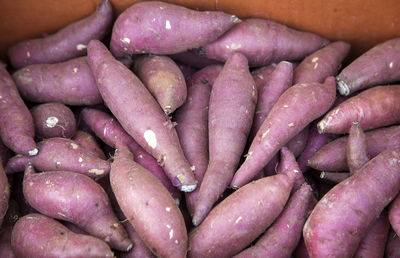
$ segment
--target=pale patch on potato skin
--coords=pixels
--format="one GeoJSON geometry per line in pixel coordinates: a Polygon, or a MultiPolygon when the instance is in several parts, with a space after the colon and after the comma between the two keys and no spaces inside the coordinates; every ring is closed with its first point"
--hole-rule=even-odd
{"type": "Polygon", "coordinates": [[[155,149],[157,146],[157,139],[155,134],[154,131],[150,130],[146,130],[143,135],[147,143],[151,148],[155,149]]]}

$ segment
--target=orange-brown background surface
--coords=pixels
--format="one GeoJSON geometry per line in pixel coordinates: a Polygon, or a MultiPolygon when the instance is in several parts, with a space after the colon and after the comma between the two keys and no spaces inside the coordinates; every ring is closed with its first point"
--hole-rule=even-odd
{"type": "MultiPolygon", "coordinates": [[[[259,17],[272,19],[298,29],[311,31],[324,36],[331,40],[344,40],[352,44],[352,59],[374,45],[387,39],[400,36],[400,0],[394,0],[285,0],[217,0],[213,1],[209,0],[200,1],[190,0],[169,0],[169,2],[203,10],[221,10],[235,14],[242,18],[249,17],[259,17]]],[[[7,48],[16,42],[21,40],[40,36],[45,33],[49,34],[76,20],[83,18],[93,12],[101,0],[0,0],[0,58],[4,59],[7,48]]],[[[111,0],[114,10],[118,14],[138,0],[111,0]]]]}

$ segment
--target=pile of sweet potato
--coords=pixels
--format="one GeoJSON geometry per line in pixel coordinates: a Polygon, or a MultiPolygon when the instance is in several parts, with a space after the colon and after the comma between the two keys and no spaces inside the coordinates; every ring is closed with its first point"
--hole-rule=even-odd
{"type": "Polygon", "coordinates": [[[196,11],[168,3],[149,1],[134,4],[115,18],[109,1],[104,0],[93,14],[47,37],[23,41],[10,48],[8,53],[11,66],[0,63],[0,257],[339,257],[400,257],[400,85],[395,84],[400,78],[400,38],[389,40],[372,48],[345,67],[340,67],[350,50],[350,44],[341,41],[333,42],[312,33],[299,31],[267,19],[240,19],[234,15],[215,11],[196,11]]]}

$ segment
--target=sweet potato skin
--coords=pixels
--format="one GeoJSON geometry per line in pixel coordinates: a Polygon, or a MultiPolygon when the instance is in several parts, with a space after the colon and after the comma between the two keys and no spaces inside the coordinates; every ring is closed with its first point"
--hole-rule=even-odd
{"type": "Polygon", "coordinates": [[[135,60],[134,71],[143,83],[156,99],[166,114],[169,115],[172,113],[186,101],[187,93],[187,89],[185,79],[180,69],[172,59],[166,56],[148,55],[150,56],[142,56],[135,60]]]}
{"type": "Polygon", "coordinates": [[[127,55],[146,53],[158,54],[162,55],[179,53],[190,49],[199,47],[215,40],[236,23],[241,21],[235,16],[220,12],[212,11],[202,12],[188,9],[184,7],[157,1],[148,1],[134,4],[123,12],[117,19],[114,24],[110,46],[111,51],[116,57],[127,55]],[[189,26],[192,29],[188,30],[189,26]]]}
{"type": "Polygon", "coordinates": [[[34,128],[34,124],[32,116],[21,97],[20,96],[16,86],[12,78],[7,71],[4,64],[0,61],[0,94],[1,98],[0,105],[0,120],[2,124],[0,128],[0,135],[2,140],[5,145],[16,153],[19,153],[25,155],[36,155],[38,151],[36,144],[33,138],[35,134],[34,128]]]}
{"type": "Polygon", "coordinates": [[[171,181],[174,186],[178,187],[181,191],[188,192],[195,190],[197,183],[181,148],[178,136],[175,129],[158,104],[138,78],[127,68],[115,59],[103,44],[98,41],[90,41],[88,48],[88,54],[89,64],[96,78],[97,85],[105,103],[124,128],[135,140],[135,141],[160,162],[171,181]]]}
{"type": "Polygon", "coordinates": [[[111,5],[108,0],[103,0],[95,12],[91,15],[69,25],[55,33],[44,38],[26,40],[18,43],[9,49],[8,54],[13,67],[17,69],[33,64],[56,63],[65,61],[72,58],[82,56],[86,54],[87,45],[91,39],[102,39],[108,32],[111,27],[113,14],[111,5]]]}
{"type": "Polygon", "coordinates": [[[77,130],[73,138],[71,139],[73,140],[79,145],[87,150],[96,156],[101,159],[106,160],[106,157],[103,151],[94,137],[90,134],[81,130],[77,130]]]}
{"type": "Polygon", "coordinates": [[[126,147],[121,142],[117,142],[117,152],[116,152],[110,175],[110,180],[111,186],[120,207],[125,216],[149,248],[156,256],[165,257],[173,257],[182,258],[186,256],[187,250],[187,232],[182,214],[172,198],[161,182],[148,171],[134,161],[132,155],[126,147]],[[157,211],[157,215],[153,216],[155,211],[157,211]]]}
{"type": "Polygon", "coordinates": [[[102,103],[102,98],[97,88],[96,83],[87,61],[87,57],[80,57],[60,63],[52,64],[38,64],[28,66],[17,71],[12,75],[15,82],[22,97],[26,100],[39,103],[54,102],[58,102],[69,105],[92,105],[102,103]]]}
{"type": "Polygon", "coordinates": [[[368,149],[366,137],[364,132],[361,128],[360,123],[354,120],[349,131],[349,135],[346,148],[346,158],[350,173],[353,174],[367,162],[371,159],[368,154],[368,149]]]}
{"type": "Polygon", "coordinates": [[[40,138],[46,138],[59,137],[70,138],[74,136],[76,132],[76,122],[75,117],[72,111],[68,107],[63,104],[59,103],[48,103],[35,106],[31,109],[31,113],[34,120],[35,126],[35,131],[36,135],[40,138]]]}
{"type": "Polygon", "coordinates": [[[13,229],[11,241],[12,247],[17,257],[113,257],[113,254],[108,245],[103,241],[97,238],[91,236],[76,234],[72,232],[67,228],[57,221],[43,215],[37,213],[33,213],[25,216],[18,220],[13,229]]]}
{"type": "Polygon", "coordinates": [[[400,188],[400,148],[385,150],[360,168],[356,174],[343,181],[330,190],[318,203],[307,220],[303,230],[303,234],[307,248],[310,253],[311,257],[327,257],[331,256],[340,257],[351,257],[355,253],[360,242],[376,219],[383,210],[397,194],[400,188]]]}

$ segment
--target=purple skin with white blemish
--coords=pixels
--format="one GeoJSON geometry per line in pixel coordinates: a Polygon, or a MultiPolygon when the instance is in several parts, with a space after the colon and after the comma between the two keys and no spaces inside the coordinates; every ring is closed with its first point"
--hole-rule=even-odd
{"type": "Polygon", "coordinates": [[[0,62],[0,119],[1,123],[0,130],[0,135],[3,143],[9,148],[16,153],[19,153],[25,155],[36,155],[38,151],[36,144],[34,140],[35,131],[33,119],[31,114],[20,96],[16,86],[11,76],[7,71],[4,63],[0,62]]]}
{"type": "Polygon", "coordinates": [[[74,141],[79,145],[87,150],[97,157],[101,159],[106,160],[106,157],[103,151],[98,144],[98,143],[94,137],[90,134],[86,132],[79,130],[77,130],[72,140],[74,141]]]}
{"type": "Polygon", "coordinates": [[[155,98],[163,110],[168,116],[172,113],[186,101],[187,93],[187,88],[184,76],[180,69],[172,59],[166,56],[145,55],[139,57],[135,60],[134,69],[135,73],[155,98]]]}
{"type": "Polygon", "coordinates": [[[89,64],[95,76],[98,88],[103,98],[104,102],[118,120],[127,133],[133,137],[135,141],[162,164],[164,170],[174,186],[185,192],[190,192],[196,189],[197,183],[191,170],[190,165],[186,159],[180,145],[178,136],[173,124],[165,114],[155,99],[138,78],[127,68],[113,57],[106,47],[99,41],[95,40],[90,42],[88,48],[88,54],[89,64]]]}
{"type": "Polygon", "coordinates": [[[400,257],[400,238],[392,229],[388,236],[387,243],[385,253],[385,257],[388,258],[396,258],[400,257]]]}
{"type": "Polygon", "coordinates": [[[86,54],[87,45],[91,39],[103,39],[110,29],[111,28],[113,15],[111,4],[108,0],[103,0],[94,13],[86,18],[75,22],[67,26],[55,33],[44,38],[32,39],[20,42],[13,46],[8,51],[8,55],[10,59],[11,63],[14,68],[19,69],[32,64],[48,64],[62,62],[77,57],[82,56],[86,54]]]}
{"type": "Polygon", "coordinates": [[[369,50],[360,56],[342,70],[336,78],[338,90],[341,95],[348,95],[354,92],[377,85],[383,85],[400,80],[400,38],[395,38],[379,44],[369,50]]]}
{"type": "Polygon", "coordinates": [[[126,147],[119,141],[117,141],[117,150],[111,167],[110,178],[111,187],[122,212],[151,251],[158,257],[171,257],[182,258],[186,257],[188,241],[186,226],[181,212],[170,194],[160,181],[147,170],[133,160],[133,156],[126,147]]]}
{"type": "Polygon", "coordinates": [[[76,122],[75,117],[73,113],[70,108],[61,103],[48,103],[35,106],[30,110],[35,124],[35,130],[36,136],[40,138],[40,139],[56,137],[70,138],[74,136],[76,132],[76,122]]]}
{"type": "MultiPolygon", "coordinates": [[[[346,149],[348,138],[348,136],[343,136],[328,143],[318,150],[308,161],[308,165],[313,168],[322,171],[348,171],[348,167],[346,159],[346,149]]],[[[391,148],[400,148],[400,126],[392,126],[372,130],[365,133],[367,143],[366,144],[368,148],[368,154],[371,159],[384,150],[391,148]]]]}
{"type": "Polygon", "coordinates": [[[251,128],[257,99],[257,91],[250,73],[246,57],[239,53],[234,53],[227,61],[215,81],[212,87],[209,104],[208,130],[209,158],[209,163],[201,184],[198,199],[195,205],[195,211],[193,217],[193,225],[198,226],[228,186],[238,165],[246,144],[247,138],[251,128]]]}
{"type": "Polygon", "coordinates": [[[313,33],[300,31],[290,28],[282,24],[270,20],[264,19],[251,18],[242,21],[214,42],[204,46],[202,49],[206,57],[224,62],[234,52],[241,52],[247,57],[250,66],[263,66],[275,62],[279,62],[284,60],[291,61],[300,60],[306,56],[327,45],[329,41],[313,33]]]}
{"type": "MultiPolygon", "coordinates": [[[[188,93],[187,100],[183,106],[176,111],[173,117],[174,121],[177,123],[176,128],[182,148],[186,157],[191,165],[192,166],[194,175],[200,186],[205,172],[207,168],[209,159],[208,150],[208,128],[209,102],[212,85],[223,67],[220,65],[212,65],[204,68],[194,74],[187,84],[188,86],[188,93]]],[[[196,201],[197,201],[200,188],[199,186],[197,189],[192,192],[186,194],[186,204],[191,215],[193,214],[196,201]]]]}
{"type": "Polygon", "coordinates": [[[134,54],[149,53],[163,55],[180,53],[189,49],[196,48],[204,45],[215,40],[236,23],[240,22],[239,18],[233,15],[215,11],[196,11],[177,5],[155,1],[146,1],[134,4],[125,10],[117,19],[114,24],[110,46],[111,51],[115,57],[134,54]]]}
{"type": "Polygon", "coordinates": [[[333,77],[328,77],[323,84],[317,83],[311,83],[297,84],[291,87],[283,93],[275,104],[260,128],[249,149],[247,158],[235,174],[231,183],[231,187],[241,187],[252,179],[273,157],[288,141],[302,130],[311,122],[323,114],[330,108],[334,101],[336,96],[336,89],[333,77]]]}
{"type": "Polygon", "coordinates": [[[92,236],[77,234],[72,232],[66,227],[59,222],[46,216],[36,213],[32,213],[20,218],[16,223],[13,229],[11,239],[11,244],[14,252],[17,257],[114,257],[113,253],[108,245],[102,240],[92,236]]]}
{"type": "Polygon", "coordinates": [[[65,220],[74,223],[90,234],[99,238],[110,244],[111,247],[122,251],[129,251],[132,247],[132,243],[129,239],[127,233],[112,210],[110,201],[104,189],[92,179],[84,175],[78,173],[67,171],[53,171],[36,173],[32,166],[28,165],[25,171],[23,183],[23,191],[25,198],[30,205],[41,213],[56,219],[65,220]]]}
{"type": "Polygon", "coordinates": [[[79,173],[84,174],[93,178],[99,178],[109,173],[110,169],[110,163],[97,157],[70,139],[62,138],[50,138],[37,143],[40,150],[38,155],[29,157],[20,155],[17,155],[10,159],[5,168],[6,174],[23,171],[30,161],[35,168],[41,171],[64,170],[72,171],[79,173]]]}
{"type": "Polygon", "coordinates": [[[182,196],[181,195],[180,191],[172,185],[171,180],[166,175],[162,167],[158,163],[156,159],[148,153],[139,145],[136,142],[121,126],[119,122],[112,116],[100,110],[88,108],[84,108],[80,114],[85,122],[96,135],[98,137],[109,146],[116,148],[116,141],[118,139],[127,146],[132,153],[136,162],[148,170],[161,181],[171,194],[178,204],[182,196]]]}
{"type": "Polygon", "coordinates": [[[92,105],[102,103],[102,99],[98,89],[97,90],[96,82],[88,64],[87,57],[81,57],[55,64],[37,64],[26,67],[19,70],[12,75],[14,80],[21,95],[24,99],[34,102],[42,103],[51,102],[58,102],[69,105],[92,105]]]}

